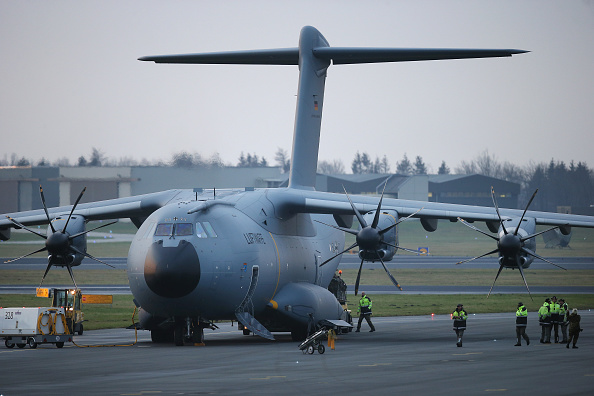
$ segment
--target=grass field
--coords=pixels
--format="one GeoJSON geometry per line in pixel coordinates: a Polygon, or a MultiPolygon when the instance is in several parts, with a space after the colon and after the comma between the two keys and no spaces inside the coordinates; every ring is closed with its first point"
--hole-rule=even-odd
{"type": "MultiPolygon", "coordinates": [[[[526,294],[494,294],[488,299],[483,295],[419,295],[392,294],[388,295],[370,295],[373,301],[373,316],[414,316],[447,314],[452,313],[458,303],[462,303],[469,314],[509,312],[510,318],[514,318],[518,301],[523,302],[531,313],[536,312],[544,299],[551,296],[534,295],[534,302],[526,294]]],[[[134,306],[132,295],[115,295],[113,305],[98,305],[84,304],[83,309],[86,321],[84,325],[85,330],[91,330],[107,328],[124,328],[131,325],[134,306]]],[[[0,295],[0,307],[32,307],[45,306],[50,303],[49,299],[26,295],[9,294],[11,295],[0,295]]],[[[589,309],[594,309],[594,295],[571,295],[565,297],[570,307],[580,310],[589,309]]],[[[348,301],[350,307],[355,317],[358,298],[353,295],[348,295],[348,301]]]]}

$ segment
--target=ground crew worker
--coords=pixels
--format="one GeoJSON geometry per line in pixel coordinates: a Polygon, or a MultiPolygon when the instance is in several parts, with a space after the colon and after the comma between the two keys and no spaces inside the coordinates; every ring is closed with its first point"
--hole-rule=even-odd
{"type": "Polygon", "coordinates": [[[554,343],[559,343],[559,337],[558,330],[559,332],[560,314],[560,303],[558,305],[556,295],[551,298],[550,308],[552,329],[554,330],[554,343]]]}
{"type": "Polygon", "coordinates": [[[525,331],[527,326],[527,314],[528,316],[527,308],[519,301],[516,313],[516,328],[517,342],[514,346],[521,346],[521,340],[523,337],[527,345],[529,345],[530,341],[528,336],[525,331]]]}
{"type": "Polygon", "coordinates": [[[559,299],[560,311],[560,325],[561,329],[562,339],[561,343],[567,343],[568,341],[567,337],[567,333],[569,310],[568,306],[564,299],[559,299]]]}
{"type": "Polygon", "coordinates": [[[358,311],[360,315],[359,318],[357,327],[356,332],[360,332],[361,325],[364,317],[371,329],[370,332],[374,332],[375,328],[372,323],[370,318],[372,314],[372,302],[370,298],[362,291],[362,296],[359,302],[359,306],[358,311]]]}
{"type": "Polygon", "coordinates": [[[456,309],[452,314],[452,319],[454,320],[453,329],[455,331],[457,339],[457,346],[462,348],[462,339],[466,325],[467,313],[464,309],[462,304],[458,304],[456,309]]]}
{"type": "Polygon", "coordinates": [[[539,323],[541,327],[541,334],[540,343],[550,343],[551,331],[551,325],[550,320],[551,322],[550,307],[550,301],[548,297],[540,308],[538,312],[539,318],[539,323]]]}
{"type": "Polygon", "coordinates": [[[571,347],[575,349],[579,348],[576,345],[579,335],[582,330],[580,324],[581,317],[578,313],[577,309],[574,308],[568,318],[569,324],[569,339],[566,345],[566,348],[569,348],[569,344],[573,341],[573,346],[571,347]]]}

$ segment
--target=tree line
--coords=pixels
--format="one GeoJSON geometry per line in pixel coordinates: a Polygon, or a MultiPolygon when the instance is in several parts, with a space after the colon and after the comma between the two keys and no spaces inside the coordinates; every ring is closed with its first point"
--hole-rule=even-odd
{"type": "MultiPolygon", "coordinates": [[[[549,163],[531,163],[523,167],[506,161],[502,162],[486,150],[470,161],[463,160],[453,169],[453,174],[478,174],[521,184],[522,191],[520,199],[520,206],[524,206],[537,187],[539,191],[530,208],[534,210],[557,211],[560,206],[577,207],[588,207],[594,203],[594,170],[590,169],[585,162],[564,162],[551,159],[549,163]]],[[[215,153],[208,157],[185,151],[174,153],[169,161],[155,160],[151,161],[144,159],[140,161],[125,157],[118,160],[109,159],[101,150],[93,147],[89,156],[81,155],[74,165],[65,157],[51,163],[44,158],[34,163],[24,157],[20,157],[13,153],[9,158],[0,159],[0,166],[170,166],[183,168],[206,167],[257,167],[278,166],[284,174],[289,171],[291,161],[288,152],[279,147],[275,154],[275,164],[271,165],[264,156],[259,156],[255,153],[241,153],[235,165],[223,162],[219,154],[215,153]]],[[[351,171],[355,174],[373,173],[382,174],[392,173],[392,167],[386,155],[373,159],[366,153],[357,152],[351,163],[351,171]]],[[[405,153],[400,161],[395,162],[394,173],[404,175],[424,175],[430,172],[422,156],[417,155],[412,162],[405,153]]],[[[318,160],[318,172],[322,174],[346,174],[346,168],[341,160],[337,159],[332,161],[318,160]]],[[[444,175],[450,174],[450,167],[443,160],[436,173],[444,175]]]]}

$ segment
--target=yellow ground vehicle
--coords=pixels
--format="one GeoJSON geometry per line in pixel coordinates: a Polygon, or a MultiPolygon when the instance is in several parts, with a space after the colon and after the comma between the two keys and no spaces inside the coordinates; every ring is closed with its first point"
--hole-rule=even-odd
{"type": "Polygon", "coordinates": [[[50,291],[49,296],[52,300],[52,307],[58,308],[63,307],[65,311],[66,322],[71,334],[83,335],[83,329],[84,315],[81,309],[82,294],[80,289],[57,289],[55,288],[50,291]]]}

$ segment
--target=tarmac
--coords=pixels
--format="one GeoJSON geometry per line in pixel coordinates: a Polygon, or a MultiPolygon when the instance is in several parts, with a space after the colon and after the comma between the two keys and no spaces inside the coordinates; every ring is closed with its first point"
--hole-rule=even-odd
{"type": "MultiPolygon", "coordinates": [[[[378,331],[370,332],[365,322],[361,332],[340,335],[333,350],[327,347],[325,353],[303,354],[288,333],[275,333],[276,341],[269,341],[252,335],[245,336],[229,323],[220,323],[218,331],[205,330],[205,346],[176,347],[172,344],[152,344],[149,332],[139,331],[137,344],[130,346],[80,348],[68,342],[61,350],[50,344],[39,345],[37,349],[0,347],[0,396],[41,394],[48,395],[78,394],[95,395],[147,395],[322,394],[349,393],[381,395],[385,394],[446,395],[502,393],[508,395],[530,394],[591,395],[594,391],[594,313],[583,309],[581,313],[583,331],[577,344],[579,349],[568,349],[562,344],[541,344],[536,313],[530,312],[527,332],[532,343],[515,347],[515,313],[469,315],[462,348],[456,347],[456,338],[449,315],[409,317],[394,317],[372,318],[378,331]]],[[[132,329],[86,331],[82,336],[74,336],[78,345],[129,344],[134,342],[135,333],[132,329]]]]}

